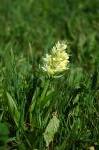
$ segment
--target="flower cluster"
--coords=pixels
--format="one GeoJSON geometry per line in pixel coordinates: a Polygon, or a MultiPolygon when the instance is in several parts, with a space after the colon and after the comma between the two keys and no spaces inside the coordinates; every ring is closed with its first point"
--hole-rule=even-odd
{"type": "Polygon", "coordinates": [[[51,54],[46,54],[46,56],[47,57],[43,58],[43,64],[42,68],[44,72],[45,72],[50,76],[54,76],[61,73],[62,72],[68,69],[69,57],[69,56],[66,52],[65,50],[67,49],[67,44],[64,42],[58,42],[52,49],[51,54]]]}

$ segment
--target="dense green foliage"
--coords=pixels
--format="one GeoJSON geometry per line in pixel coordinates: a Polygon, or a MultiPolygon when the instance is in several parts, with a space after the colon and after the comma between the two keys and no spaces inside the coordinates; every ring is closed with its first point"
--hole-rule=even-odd
{"type": "Polygon", "coordinates": [[[99,1],[97,0],[89,1],[91,0],[27,0],[1,0],[0,3],[0,149],[4,149],[35,150],[35,149],[42,150],[48,149],[51,150],[87,150],[90,146],[94,146],[98,150],[99,148],[99,1]],[[70,60],[69,69],[63,77],[49,81],[44,76],[40,71],[39,66],[42,62],[42,58],[58,40],[67,40],[69,45],[68,53],[70,54],[70,60]],[[46,143],[43,136],[46,129],[50,131],[48,125],[54,113],[58,113],[56,115],[59,120],[59,127],[51,143],[46,148],[46,143]]]}

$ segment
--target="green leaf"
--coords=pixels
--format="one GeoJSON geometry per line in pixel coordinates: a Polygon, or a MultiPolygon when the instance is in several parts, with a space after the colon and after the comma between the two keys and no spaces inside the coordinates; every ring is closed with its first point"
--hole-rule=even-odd
{"type": "Polygon", "coordinates": [[[55,133],[58,131],[59,126],[59,122],[60,122],[56,115],[53,115],[53,117],[49,122],[44,133],[44,139],[46,143],[47,148],[52,141],[53,141],[55,133]]]}
{"type": "Polygon", "coordinates": [[[3,123],[0,123],[0,141],[3,145],[4,144],[7,142],[8,138],[9,131],[7,125],[3,123]]]}
{"type": "Polygon", "coordinates": [[[15,102],[9,93],[7,91],[6,95],[7,93],[8,104],[9,112],[11,113],[12,117],[14,120],[17,126],[18,126],[19,116],[19,114],[17,106],[15,102]]]}

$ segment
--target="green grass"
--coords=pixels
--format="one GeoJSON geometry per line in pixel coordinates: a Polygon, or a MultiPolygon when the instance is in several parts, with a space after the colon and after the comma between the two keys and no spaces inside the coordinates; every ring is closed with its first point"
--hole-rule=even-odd
{"type": "Polygon", "coordinates": [[[1,0],[0,11],[0,149],[5,150],[3,149],[36,150],[34,149],[42,150],[46,150],[46,144],[43,135],[54,112],[57,112],[57,117],[60,121],[58,129],[52,141],[47,149],[52,150],[87,150],[90,146],[94,146],[96,150],[99,150],[99,1],[97,0],[92,1],[88,0],[48,0],[22,0],[24,1],[16,0],[1,0]],[[52,47],[58,40],[67,40],[69,44],[68,52],[70,55],[70,60],[69,69],[62,78],[53,80],[51,80],[47,88],[47,81],[43,74],[40,72],[39,65],[42,61],[42,57],[49,52],[52,47]]]}

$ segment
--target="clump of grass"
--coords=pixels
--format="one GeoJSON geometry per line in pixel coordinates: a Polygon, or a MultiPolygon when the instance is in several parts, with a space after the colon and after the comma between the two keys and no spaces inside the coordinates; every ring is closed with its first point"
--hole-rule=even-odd
{"type": "MultiPolygon", "coordinates": [[[[57,132],[51,129],[52,136],[47,148],[58,150],[72,149],[77,150],[88,149],[92,147],[95,149],[99,149],[99,110],[99,105],[98,101],[99,97],[99,51],[98,53],[99,46],[98,42],[99,36],[98,34],[99,30],[98,19],[99,21],[98,8],[98,0],[91,1],[87,0],[88,1],[75,0],[77,2],[56,0],[55,1],[41,0],[40,2],[31,0],[27,2],[26,0],[22,1],[23,2],[17,0],[13,1],[11,0],[7,2],[3,0],[1,0],[2,5],[0,7],[1,20],[0,27],[0,123],[1,129],[3,128],[5,135],[0,130],[0,144],[1,148],[5,149],[40,149],[38,150],[46,149],[46,141],[44,139],[44,133],[49,132],[48,126],[53,118],[52,116],[53,112],[57,112],[56,116],[59,121],[59,125],[57,129],[57,132]],[[66,51],[69,55],[70,66],[66,72],[63,63],[60,69],[64,68],[64,71],[57,74],[57,69],[54,73],[51,67],[51,77],[47,74],[49,61],[52,66],[56,57],[52,56],[50,61],[50,48],[58,39],[62,40],[67,39],[71,48],[66,51]],[[39,71],[39,65],[42,60],[42,54],[46,52],[49,59],[44,59],[46,64],[43,67],[43,72],[39,71]]],[[[53,66],[57,68],[57,65],[53,66]]]]}

